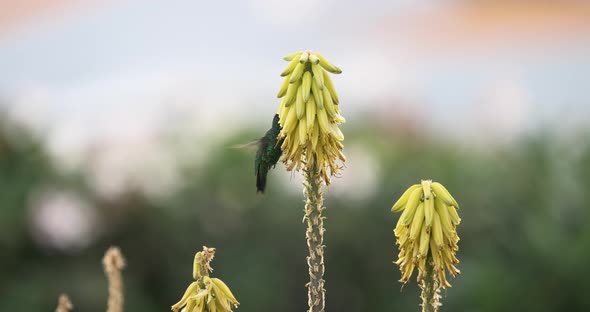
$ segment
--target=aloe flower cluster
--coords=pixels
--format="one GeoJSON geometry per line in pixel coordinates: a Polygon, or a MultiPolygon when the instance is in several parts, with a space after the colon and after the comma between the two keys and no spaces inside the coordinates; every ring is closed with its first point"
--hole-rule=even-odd
{"type": "Polygon", "coordinates": [[[442,184],[428,180],[423,180],[420,184],[416,184],[407,189],[397,202],[392,206],[392,212],[402,212],[394,232],[397,244],[400,250],[396,263],[400,268],[402,275],[400,282],[405,284],[410,278],[415,268],[418,269],[418,281],[420,282],[427,276],[428,266],[432,266],[438,289],[452,286],[446,279],[446,270],[454,277],[461,273],[455,266],[459,261],[456,257],[459,239],[456,229],[461,220],[457,212],[459,205],[442,184]],[[430,264],[427,259],[431,259],[430,264]]]}
{"type": "Polygon", "coordinates": [[[229,288],[224,282],[217,278],[212,278],[208,276],[212,270],[210,263],[214,256],[215,248],[209,248],[204,246],[202,251],[196,253],[193,265],[193,277],[195,281],[190,284],[184,294],[180,301],[172,306],[171,310],[175,312],[230,312],[240,304],[234,296],[229,288]]]}
{"type": "Polygon", "coordinates": [[[330,184],[330,176],[337,174],[342,167],[338,160],[345,162],[345,157],[342,152],[343,146],[341,142],[344,136],[338,126],[346,121],[340,114],[339,99],[329,74],[339,74],[343,72],[318,52],[297,52],[283,58],[290,62],[281,75],[285,77],[278,93],[278,97],[282,99],[279,110],[280,124],[282,128],[279,138],[284,140],[281,146],[283,153],[283,161],[289,171],[294,169],[300,171],[305,165],[310,170],[315,166],[319,171],[326,184],[330,184]]]}

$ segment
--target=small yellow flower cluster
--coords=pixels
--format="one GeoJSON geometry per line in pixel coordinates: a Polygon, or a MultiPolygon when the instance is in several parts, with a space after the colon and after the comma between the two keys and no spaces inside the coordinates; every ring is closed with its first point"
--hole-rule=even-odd
{"type": "Polygon", "coordinates": [[[182,309],[183,312],[223,312],[230,311],[239,304],[225,283],[219,279],[205,276],[200,281],[196,281],[190,284],[182,298],[179,302],[173,305],[171,309],[176,312],[182,309]]]}
{"type": "Polygon", "coordinates": [[[290,62],[281,75],[285,77],[277,96],[282,99],[279,110],[280,125],[282,129],[278,138],[284,139],[281,149],[284,155],[282,160],[286,165],[288,170],[300,170],[305,166],[310,169],[316,166],[325,182],[329,184],[331,175],[337,174],[342,167],[336,160],[346,161],[342,152],[344,136],[338,126],[346,121],[340,114],[339,99],[328,72],[339,75],[342,71],[317,52],[297,52],[283,58],[290,62]]]}
{"type": "Polygon", "coordinates": [[[215,278],[210,278],[208,275],[211,270],[209,263],[213,258],[215,250],[214,248],[208,248],[204,246],[202,252],[198,252],[195,256],[193,267],[193,276],[195,280],[188,287],[180,301],[171,307],[172,311],[177,312],[180,310],[182,312],[230,312],[240,304],[236,299],[227,285],[219,279],[215,278]]]}
{"type": "Polygon", "coordinates": [[[428,180],[423,180],[421,184],[416,184],[407,189],[397,202],[392,206],[392,212],[402,212],[394,232],[396,239],[396,243],[400,249],[398,259],[395,263],[399,266],[402,274],[401,282],[405,284],[410,278],[414,269],[418,267],[418,282],[422,281],[426,274],[428,265],[432,265],[438,283],[443,289],[452,285],[446,280],[445,267],[454,278],[461,272],[454,266],[460,262],[456,257],[459,238],[456,231],[456,227],[461,221],[457,213],[458,204],[442,184],[428,180]],[[427,263],[428,258],[432,259],[427,263]]]}

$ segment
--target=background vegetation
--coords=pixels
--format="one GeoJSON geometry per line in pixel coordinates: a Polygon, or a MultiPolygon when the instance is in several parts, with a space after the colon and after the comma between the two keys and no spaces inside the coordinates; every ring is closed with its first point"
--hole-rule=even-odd
{"type": "MultiPolygon", "coordinates": [[[[43,140],[8,120],[3,120],[0,135],[0,311],[51,311],[55,306],[59,293],[67,291],[78,311],[104,311],[107,291],[100,260],[108,245],[120,245],[128,262],[124,275],[126,284],[126,306],[128,311],[166,311],[181,295],[190,280],[193,255],[203,244],[219,248],[213,264],[215,276],[222,278],[232,289],[241,303],[239,311],[303,311],[306,307],[306,270],[302,196],[298,179],[285,179],[282,164],[271,175],[267,195],[255,194],[252,154],[228,147],[258,136],[264,128],[246,129],[230,134],[207,149],[207,156],[197,161],[168,144],[170,154],[177,165],[179,184],[173,191],[155,196],[130,186],[126,192],[106,198],[92,188],[84,169],[64,170],[49,157],[43,140]],[[33,207],[38,193],[48,189],[70,194],[95,210],[95,219],[101,221],[93,240],[78,248],[57,248],[37,236],[33,207]]],[[[454,280],[443,301],[445,311],[582,311],[590,308],[590,299],[584,294],[590,291],[590,232],[589,221],[590,145],[587,132],[561,138],[544,132],[505,143],[463,145],[415,130],[402,132],[381,124],[356,122],[343,125],[350,172],[327,190],[326,253],[327,300],[330,311],[416,311],[419,291],[413,282],[400,291],[399,271],[392,263],[397,253],[392,232],[397,218],[388,209],[406,187],[422,178],[431,178],[443,182],[461,204],[460,249],[458,254],[462,275],[454,280]]]]}

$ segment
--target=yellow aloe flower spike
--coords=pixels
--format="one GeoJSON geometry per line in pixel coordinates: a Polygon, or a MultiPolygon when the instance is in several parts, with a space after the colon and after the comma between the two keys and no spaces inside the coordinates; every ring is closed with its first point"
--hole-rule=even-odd
{"type": "Polygon", "coordinates": [[[282,159],[288,171],[303,171],[304,181],[303,185],[305,198],[304,220],[307,224],[306,237],[309,254],[307,258],[310,280],[307,286],[309,312],[325,312],[324,263],[324,226],[322,186],[331,184],[331,177],[337,175],[343,167],[343,163],[346,159],[342,151],[344,136],[338,126],[346,121],[340,114],[340,100],[328,73],[341,74],[341,70],[318,52],[302,51],[288,55],[284,59],[290,63],[280,76],[285,77],[277,95],[281,100],[278,111],[280,130],[278,137],[282,154],[282,159]]]}
{"type": "Polygon", "coordinates": [[[211,260],[214,258],[215,248],[209,248],[203,245],[203,250],[195,254],[193,266],[193,277],[195,281],[190,284],[179,302],[171,306],[171,310],[175,312],[230,312],[239,305],[239,303],[227,285],[219,279],[209,277],[209,273],[213,271],[210,265],[211,260]]]}
{"type": "Polygon", "coordinates": [[[398,259],[395,263],[400,267],[401,277],[400,282],[404,284],[410,279],[414,269],[418,269],[417,279],[422,290],[422,311],[437,311],[440,304],[440,289],[452,286],[447,280],[446,272],[456,277],[460,272],[456,265],[460,262],[456,257],[459,239],[456,228],[461,220],[457,212],[459,205],[442,184],[428,180],[422,180],[420,184],[415,184],[406,190],[391,209],[393,213],[402,212],[394,232],[396,239],[396,244],[399,248],[398,259]]]}

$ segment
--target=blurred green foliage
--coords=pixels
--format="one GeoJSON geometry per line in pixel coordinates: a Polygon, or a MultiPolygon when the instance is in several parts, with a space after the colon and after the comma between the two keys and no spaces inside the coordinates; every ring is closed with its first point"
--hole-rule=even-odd
{"type": "MultiPolygon", "coordinates": [[[[241,303],[239,311],[303,311],[307,308],[304,226],[302,222],[302,194],[285,190],[285,185],[277,182],[282,165],[270,174],[267,194],[260,196],[254,190],[253,155],[227,147],[257,136],[254,132],[245,131],[216,144],[210,151],[204,165],[179,156],[181,187],[167,196],[154,198],[132,190],[116,198],[103,199],[92,191],[82,173],[60,173],[48,156],[43,144],[24,130],[4,122],[0,137],[0,311],[52,311],[61,292],[69,293],[77,311],[104,311],[107,291],[100,260],[109,245],[120,245],[129,265],[124,272],[127,311],[167,311],[180,297],[191,279],[192,260],[195,252],[203,245],[217,247],[213,276],[221,277],[231,288],[241,303]],[[99,218],[106,221],[98,240],[85,249],[66,252],[42,246],[31,236],[30,195],[46,184],[74,192],[98,208],[99,218]]],[[[399,272],[392,262],[397,254],[392,231],[398,217],[389,211],[391,205],[407,187],[425,177],[444,183],[461,205],[460,249],[458,254],[462,276],[450,281],[454,286],[443,295],[444,311],[581,311],[590,309],[590,298],[583,294],[590,291],[590,226],[590,192],[590,144],[587,135],[561,138],[543,132],[511,143],[491,145],[461,145],[441,138],[397,131],[373,124],[352,128],[345,125],[345,147],[357,146],[376,159],[378,186],[365,198],[352,200],[332,187],[327,190],[326,253],[327,304],[330,311],[414,311],[418,309],[418,289],[413,282],[400,291],[399,272]]]]}

